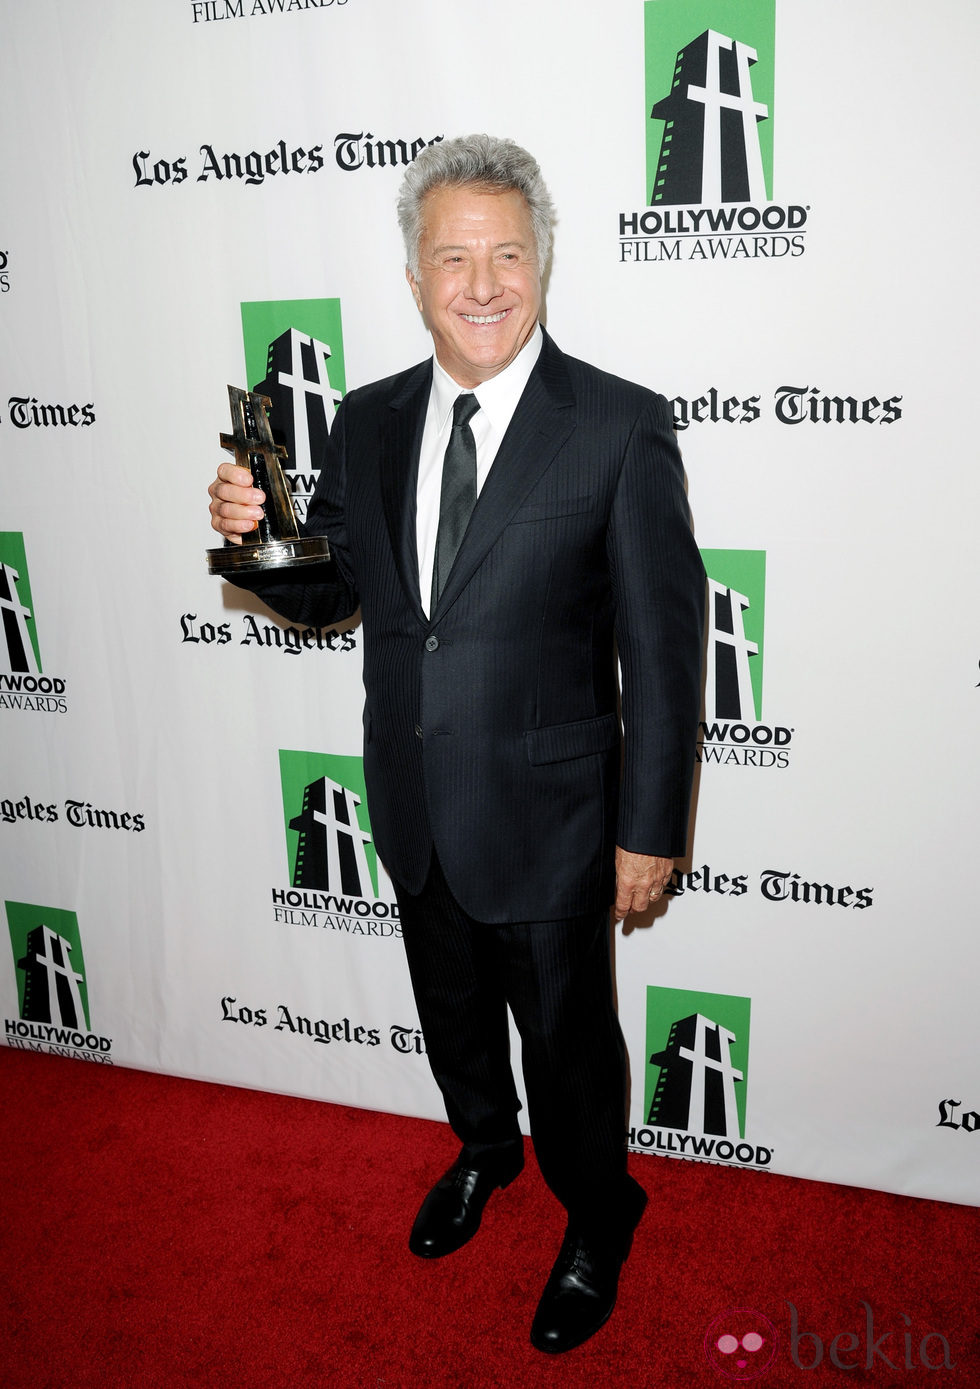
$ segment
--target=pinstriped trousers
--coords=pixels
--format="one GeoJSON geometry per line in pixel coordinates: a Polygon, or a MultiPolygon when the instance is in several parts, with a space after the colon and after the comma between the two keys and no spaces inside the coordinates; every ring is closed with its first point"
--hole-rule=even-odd
{"type": "Polygon", "coordinates": [[[624,1041],[613,1000],[608,911],[558,921],[494,924],[475,921],[455,901],[434,852],[428,880],[418,896],[396,886],[406,952],[429,1063],[445,1102],[449,1121],[474,1168],[521,1139],[517,1116],[520,1106],[511,1068],[508,1006],[519,1031],[532,1141],[544,1179],[576,1225],[600,1238],[612,1235],[627,1218],[633,1184],[626,1171],[626,1061],[624,1041]]]}

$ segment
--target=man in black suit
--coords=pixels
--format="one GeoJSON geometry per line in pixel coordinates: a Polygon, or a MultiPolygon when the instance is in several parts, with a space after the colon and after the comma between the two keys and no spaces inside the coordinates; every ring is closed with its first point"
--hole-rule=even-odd
{"type": "MultiPolygon", "coordinates": [[[[609,903],[619,919],[658,900],[685,842],[698,708],[704,575],[690,527],[670,412],[664,398],[563,355],[539,326],[541,278],[551,250],[553,208],[535,160],[512,142],[474,136],[427,147],[405,176],[399,204],[411,290],[434,342],[434,360],[348,394],[336,415],[306,530],[330,537],[331,565],[307,581],[260,584],[262,598],[292,620],[329,625],[361,608],[364,634],[365,771],[375,844],[396,886],[407,956],[427,1052],[462,1151],[423,1201],[408,1243],[421,1258],[448,1255],[475,1235],[487,1198],[521,1171],[524,1153],[509,1055],[508,1006],[520,1033],[532,1139],[543,1176],[568,1213],[566,1235],[532,1323],[531,1342],[542,1351],[562,1352],[592,1336],[614,1309],[619,1274],[647,1197],[627,1172],[625,1049],[614,1007],[609,944],[609,903]],[[622,668],[622,744],[616,671],[617,649],[622,668]]],[[[263,499],[245,470],[225,462],[211,488],[212,526],[232,542],[255,525],[263,499]]]]}

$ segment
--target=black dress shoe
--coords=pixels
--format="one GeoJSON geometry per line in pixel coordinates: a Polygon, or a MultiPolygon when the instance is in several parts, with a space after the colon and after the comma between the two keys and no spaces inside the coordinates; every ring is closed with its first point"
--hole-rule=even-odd
{"type": "Polygon", "coordinates": [[[596,1240],[583,1235],[570,1223],[557,1259],[544,1290],[532,1324],[530,1339],[535,1349],[552,1354],[559,1354],[581,1345],[599,1330],[609,1318],[615,1306],[620,1272],[632,1244],[632,1234],[646,1204],[646,1197],[638,1187],[630,1199],[635,1212],[625,1233],[620,1238],[596,1240]]]}
{"type": "Polygon", "coordinates": [[[422,1258],[438,1258],[453,1252],[469,1241],[478,1230],[485,1205],[495,1189],[506,1187],[521,1172],[524,1162],[522,1145],[511,1157],[477,1169],[467,1165],[467,1160],[462,1154],[426,1196],[414,1223],[409,1239],[409,1248],[412,1253],[422,1258]]]}

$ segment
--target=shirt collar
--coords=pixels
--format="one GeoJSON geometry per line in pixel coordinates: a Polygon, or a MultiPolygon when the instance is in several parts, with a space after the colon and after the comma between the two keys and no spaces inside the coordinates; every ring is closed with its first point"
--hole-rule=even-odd
{"type": "MultiPolygon", "coordinates": [[[[508,425],[542,349],[543,335],[540,323],[537,323],[528,341],[514,360],[496,375],[472,390],[494,429],[503,434],[508,425]]],[[[431,402],[434,407],[439,431],[445,427],[457,396],[471,392],[460,386],[442,367],[434,357],[431,402]]]]}

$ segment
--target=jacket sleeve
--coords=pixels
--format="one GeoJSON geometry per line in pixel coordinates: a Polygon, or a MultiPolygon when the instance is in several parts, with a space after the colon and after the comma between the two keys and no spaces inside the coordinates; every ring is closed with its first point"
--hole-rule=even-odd
{"type": "Polygon", "coordinates": [[[626,851],[670,857],[685,853],[701,689],[705,580],[703,564],[692,533],[681,462],[667,402],[662,396],[652,396],[636,419],[625,450],[607,533],[608,560],[617,607],[616,630],[622,674],[622,706],[624,749],[617,842],[626,851]]]}
{"type": "Polygon", "coordinates": [[[327,441],[316,488],[310,503],[307,520],[298,527],[303,536],[327,536],[330,548],[330,560],[297,570],[295,578],[272,579],[266,574],[226,576],[236,585],[255,593],[273,610],[289,620],[312,626],[326,626],[345,620],[358,609],[359,598],[350,563],[344,507],[346,487],[346,461],[345,432],[347,397],[337,410],[327,441]]]}

